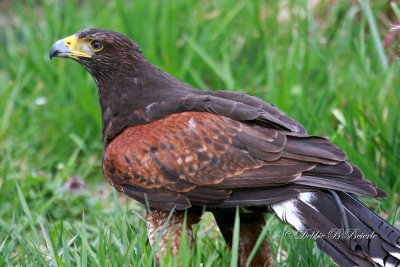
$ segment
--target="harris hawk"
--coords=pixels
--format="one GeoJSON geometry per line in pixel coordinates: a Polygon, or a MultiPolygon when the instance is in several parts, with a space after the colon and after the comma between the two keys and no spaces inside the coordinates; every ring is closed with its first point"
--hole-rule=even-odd
{"type": "MultiPolygon", "coordinates": [[[[315,240],[318,247],[327,254],[340,266],[400,266],[400,231],[370,210],[357,199],[356,195],[372,197],[384,197],[385,193],[363,177],[362,171],[347,161],[346,153],[325,138],[308,134],[303,126],[272,105],[252,96],[237,92],[223,91],[200,91],[178,80],[146,61],[136,43],[118,32],[91,28],[85,29],[53,44],[48,57],[67,57],[79,62],[91,75],[97,84],[102,114],[103,158],[103,171],[106,178],[117,190],[150,207],[147,213],[147,226],[149,241],[153,246],[158,235],[164,228],[168,234],[162,236],[160,243],[161,249],[165,249],[169,240],[173,253],[179,246],[183,228],[191,235],[192,225],[198,222],[204,209],[212,212],[227,244],[231,246],[236,207],[240,208],[239,266],[244,266],[261,231],[265,225],[264,212],[274,212],[284,222],[289,224],[301,233],[319,233],[315,240]],[[343,234],[330,238],[330,232],[340,228],[342,233],[354,230],[356,235],[347,236],[343,234]],[[182,228],[187,209],[187,227],[182,228]]],[[[252,262],[253,266],[272,265],[272,252],[267,242],[263,241],[252,262]]]]}

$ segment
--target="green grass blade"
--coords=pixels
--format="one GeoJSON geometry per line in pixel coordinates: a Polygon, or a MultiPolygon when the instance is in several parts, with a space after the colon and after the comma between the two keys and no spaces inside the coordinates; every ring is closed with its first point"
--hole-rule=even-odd
{"type": "Polygon", "coordinates": [[[51,260],[53,266],[58,267],[58,257],[55,249],[53,245],[53,241],[46,228],[47,228],[47,224],[46,220],[42,217],[39,217],[38,219],[40,227],[41,227],[43,235],[45,239],[48,251],[49,251],[51,260]]]}
{"type": "Polygon", "coordinates": [[[239,208],[237,207],[236,209],[234,226],[233,233],[232,243],[231,256],[231,261],[230,266],[232,267],[236,267],[238,266],[239,254],[239,249],[240,229],[240,221],[239,208]]]}
{"type": "Polygon", "coordinates": [[[389,65],[383,45],[377,28],[376,21],[371,9],[370,2],[369,0],[358,0],[359,3],[367,19],[369,27],[371,31],[372,36],[376,51],[379,57],[381,65],[384,70],[387,70],[389,65]]]}

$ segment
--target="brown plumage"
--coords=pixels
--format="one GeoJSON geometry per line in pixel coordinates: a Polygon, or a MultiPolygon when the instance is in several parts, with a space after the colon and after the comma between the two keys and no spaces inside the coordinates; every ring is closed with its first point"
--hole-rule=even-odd
{"type": "MultiPolygon", "coordinates": [[[[302,232],[311,230],[327,235],[331,229],[357,229],[361,235],[375,233],[379,236],[369,242],[361,239],[347,240],[343,237],[334,240],[324,237],[316,240],[318,246],[329,255],[341,266],[358,265],[364,266],[400,264],[400,232],[360,203],[352,194],[374,197],[384,197],[385,193],[363,178],[362,172],[346,161],[346,154],[325,138],[308,135],[303,126],[273,106],[254,97],[236,92],[220,91],[199,91],[177,80],[146,61],[135,43],[119,33],[95,29],[87,29],[54,44],[49,56],[70,57],[83,65],[93,77],[98,87],[102,112],[104,153],[103,160],[103,171],[108,180],[115,188],[142,203],[150,206],[148,217],[148,234],[152,244],[168,217],[170,210],[176,210],[171,221],[166,227],[172,238],[173,251],[179,248],[183,211],[188,210],[188,234],[204,209],[212,211],[228,245],[231,241],[235,207],[241,207],[240,247],[240,266],[244,265],[265,222],[262,214],[267,211],[273,211],[283,220],[302,232]]],[[[253,261],[253,265],[272,264],[271,250],[267,242],[263,242],[253,261]]],[[[167,242],[163,239],[161,245],[165,247],[167,242]]]]}

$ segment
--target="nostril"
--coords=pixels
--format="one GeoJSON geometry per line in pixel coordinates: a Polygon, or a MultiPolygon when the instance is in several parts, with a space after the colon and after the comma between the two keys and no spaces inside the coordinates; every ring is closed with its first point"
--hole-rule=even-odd
{"type": "Polygon", "coordinates": [[[68,45],[71,45],[71,42],[69,41],[65,43],[68,45]]]}

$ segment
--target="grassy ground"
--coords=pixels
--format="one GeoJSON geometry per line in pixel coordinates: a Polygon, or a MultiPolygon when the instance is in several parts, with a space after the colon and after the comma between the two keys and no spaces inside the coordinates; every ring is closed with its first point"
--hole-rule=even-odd
{"type": "MultiPolygon", "coordinates": [[[[315,6],[307,5],[308,1],[270,1],[269,5],[261,1],[97,1],[95,5],[84,4],[87,1],[0,1],[0,266],[109,266],[154,266],[154,252],[147,242],[142,207],[118,194],[103,180],[101,172],[101,123],[95,84],[86,72],[74,62],[65,60],[48,61],[47,53],[53,42],[85,27],[107,28],[125,33],[139,43],[148,59],[173,75],[198,88],[239,90],[255,95],[275,104],[305,125],[310,133],[327,136],[346,151],[351,161],[363,169],[366,175],[389,193],[390,197],[382,201],[366,200],[379,214],[399,226],[400,158],[400,79],[398,62],[390,60],[381,40],[387,33],[389,22],[400,18],[397,5],[381,0],[370,6],[366,0],[349,5],[351,1],[321,1],[315,6]]],[[[334,264],[307,240],[284,239],[282,232],[286,229],[275,217],[269,216],[267,234],[280,266],[326,266],[334,264]]],[[[174,260],[189,266],[189,254],[194,258],[194,266],[236,266],[230,259],[237,255],[227,250],[209,215],[204,221],[197,229],[197,246],[193,251],[183,248],[177,259],[166,259],[162,266],[174,266],[174,260]]]]}

